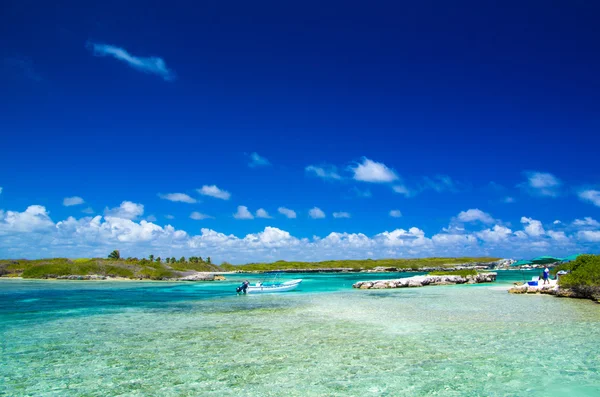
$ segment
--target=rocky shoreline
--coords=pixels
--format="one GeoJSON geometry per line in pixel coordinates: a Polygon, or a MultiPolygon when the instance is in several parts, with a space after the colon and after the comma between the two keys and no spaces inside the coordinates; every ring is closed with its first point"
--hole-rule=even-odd
{"type": "Polygon", "coordinates": [[[560,297],[583,299],[589,299],[597,303],[600,303],[600,291],[596,288],[591,287],[586,289],[585,287],[578,289],[562,288],[557,285],[550,285],[530,286],[526,284],[521,285],[515,285],[507,291],[512,294],[545,294],[560,297]]]}
{"type": "Polygon", "coordinates": [[[495,261],[493,262],[488,262],[468,263],[450,266],[422,267],[409,268],[386,267],[376,267],[367,269],[361,268],[315,268],[293,269],[279,269],[264,271],[260,270],[252,271],[234,271],[237,273],[259,273],[257,274],[274,272],[287,273],[377,273],[396,272],[400,273],[409,272],[420,272],[427,273],[437,271],[479,270],[487,270],[494,269],[504,261],[495,261]]]}
{"type": "Polygon", "coordinates": [[[482,273],[475,275],[469,275],[465,277],[457,275],[436,275],[416,276],[398,279],[386,280],[362,281],[353,284],[353,288],[364,289],[379,289],[402,288],[421,287],[431,285],[444,285],[467,284],[485,283],[492,282],[496,280],[497,273],[482,273]]]}

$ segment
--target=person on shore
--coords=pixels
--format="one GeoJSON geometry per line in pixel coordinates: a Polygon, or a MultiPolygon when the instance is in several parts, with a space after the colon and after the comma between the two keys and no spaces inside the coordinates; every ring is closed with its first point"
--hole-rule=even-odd
{"type": "Polygon", "coordinates": [[[545,266],[543,273],[543,284],[550,283],[549,278],[549,274],[550,272],[547,266],[545,266]]]}

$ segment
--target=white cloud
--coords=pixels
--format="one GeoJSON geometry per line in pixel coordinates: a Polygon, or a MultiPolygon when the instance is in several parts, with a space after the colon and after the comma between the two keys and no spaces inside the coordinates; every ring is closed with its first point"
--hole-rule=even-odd
{"type": "Polygon", "coordinates": [[[394,209],[396,210],[392,210],[389,212],[389,216],[396,218],[398,218],[402,217],[402,212],[400,210],[394,209]]]}
{"type": "Polygon", "coordinates": [[[94,214],[95,211],[90,207],[88,207],[84,209],[80,212],[87,214],[94,214]]]}
{"type": "Polygon", "coordinates": [[[279,207],[278,210],[279,213],[285,216],[290,219],[295,219],[297,216],[296,212],[290,209],[283,207],[279,207]]]}
{"type": "Polygon", "coordinates": [[[560,180],[550,173],[536,172],[531,171],[524,173],[527,178],[527,181],[519,185],[531,194],[542,196],[555,197],[559,195],[559,190],[562,184],[560,180]]]}
{"type": "Polygon", "coordinates": [[[156,222],[157,220],[157,219],[154,215],[151,215],[147,216],[145,220],[149,222],[156,222]]]}
{"type": "Polygon", "coordinates": [[[583,231],[578,231],[577,235],[579,239],[588,242],[600,242],[600,231],[596,231],[587,230],[583,231]]]}
{"type": "Polygon", "coordinates": [[[123,201],[119,207],[114,208],[110,209],[106,208],[104,212],[105,217],[111,217],[127,219],[135,219],[140,216],[144,214],[144,205],[131,202],[132,201],[123,201]]]}
{"type": "Polygon", "coordinates": [[[159,197],[163,199],[175,202],[194,203],[198,202],[197,201],[197,200],[186,194],[182,193],[170,193],[166,194],[159,194],[159,197]]]}
{"type": "Polygon", "coordinates": [[[77,196],[72,196],[74,197],[68,197],[63,199],[63,205],[66,206],[73,206],[82,204],[85,202],[82,198],[77,196]]]}
{"type": "Polygon", "coordinates": [[[224,190],[222,190],[215,185],[204,185],[201,189],[197,189],[198,193],[202,195],[209,196],[220,199],[227,200],[231,197],[230,193],[224,190]]]}
{"type": "Polygon", "coordinates": [[[171,220],[176,218],[172,215],[168,214],[164,216],[166,217],[164,218],[171,220]]]}
{"type": "Polygon", "coordinates": [[[549,230],[547,233],[552,239],[558,242],[568,242],[570,239],[566,236],[565,232],[561,231],[555,231],[549,230]]]}
{"type": "Polygon", "coordinates": [[[366,182],[381,183],[392,182],[398,179],[398,177],[394,170],[388,168],[385,164],[376,162],[364,157],[362,163],[357,163],[355,167],[349,167],[354,173],[354,179],[360,181],[366,182]]]}
{"type": "Polygon", "coordinates": [[[92,51],[93,55],[101,57],[108,56],[112,57],[127,64],[131,67],[145,73],[158,75],[166,81],[173,81],[176,77],[175,73],[167,67],[165,62],[162,58],[153,56],[149,57],[137,57],[132,55],[122,48],[115,46],[106,44],[102,44],[91,42],[86,43],[86,48],[92,51]]]}
{"type": "Polygon", "coordinates": [[[236,219],[245,220],[250,219],[254,219],[254,217],[251,212],[250,212],[246,206],[237,206],[237,212],[232,216],[236,219]]]}
{"type": "Polygon", "coordinates": [[[474,236],[467,234],[440,233],[433,236],[432,240],[436,245],[447,246],[460,246],[477,244],[477,240],[474,236]]]}
{"type": "Polygon", "coordinates": [[[256,211],[256,218],[272,219],[270,218],[272,218],[268,213],[267,211],[262,208],[261,208],[256,211]]]}
{"type": "Polygon", "coordinates": [[[309,216],[313,219],[321,219],[326,217],[325,213],[319,208],[317,207],[315,207],[310,210],[309,211],[309,216]]]}
{"type": "Polygon", "coordinates": [[[596,206],[600,207],[600,191],[596,190],[586,190],[578,193],[579,198],[584,201],[588,201],[595,205],[596,206]]]}
{"type": "MultiPolygon", "coordinates": [[[[30,205],[24,212],[8,211],[0,211],[0,235],[12,232],[24,232],[22,233],[43,231],[54,226],[54,224],[51,220],[48,212],[44,206],[36,205],[30,205]]],[[[35,249],[35,247],[30,248],[35,249]]]]}
{"type": "Polygon", "coordinates": [[[541,222],[539,220],[535,220],[531,218],[526,217],[522,217],[520,222],[526,225],[524,229],[527,234],[532,237],[537,237],[541,236],[545,234],[545,231],[543,227],[541,222]]]}
{"type": "MultiPolygon", "coordinates": [[[[190,218],[194,220],[200,220],[209,219],[213,219],[213,217],[202,213],[195,211],[190,214],[190,218]]],[[[168,219],[173,219],[173,217],[172,217],[168,219]]],[[[168,215],[167,218],[169,217],[168,215]]]]}
{"type": "Polygon", "coordinates": [[[267,166],[271,165],[269,161],[265,158],[261,156],[258,153],[254,152],[250,154],[250,161],[247,165],[252,168],[263,166],[267,166]]]}
{"type": "Polygon", "coordinates": [[[334,218],[351,218],[351,215],[347,212],[334,212],[333,215],[334,218]]]}
{"type": "Polygon", "coordinates": [[[508,204],[510,203],[514,203],[515,201],[516,200],[512,197],[508,196],[503,199],[503,202],[508,204]]]}
{"type": "Polygon", "coordinates": [[[573,222],[573,226],[582,227],[590,227],[595,228],[600,227],[600,222],[599,222],[594,219],[590,217],[586,217],[583,219],[577,219],[573,222]]]}
{"type": "Polygon", "coordinates": [[[468,209],[470,210],[460,212],[457,217],[458,221],[463,222],[472,222],[479,221],[487,224],[495,222],[492,216],[478,209],[468,209]]]}
{"type": "Polygon", "coordinates": [[[496,243],[508,239],[512,232],[509,228],[500,225],[496,225],[491,229],[486,229],[475,234],[477,237],[484,241],[496,243]]]}
{"type": "MultiPolygon", "coordinates": [[[[470,231],[462,227],[452,226],[430,237],[417,227],[382,232],[371,237],[361,233],[345,233],[331,232],[324,237],[298,238],[286,231],[270,226],[258,232],[239,237],[204,228],[199,235],[190,235],[169,225],[161,226],[152,221],[144,220],[138,221],[112,216],[83,217],[79,219],[73,217],[54,223],[45,207],[33,205],[22,212],[0,210],[0,257],[50,257],[54,256],[91,257],[104,257],[114,249],[120,249],[123,256],[146,256],[150,249],[156,256],[211,256],[216,263],[221,260],[237,263],[257,261],[296,260],[313,260],[399,257],[466,256],[486,255],[504,257],[531,257],[543,254],[551,249],[560,255],[576,252],[596,252],[600,246],[600,230],[580,230],[573,235],[560,231],[552,230],[544,231],[539,221],[525,217],[521,218],[526,229],[512,233],[510,229],[500,224],[477,231],[470,231]]],[[[126,216],[142,212],[134,205],[119,207],[116,212],[124,212],[126,216]],[[125,212],[122,207],[130,209],[125,212]]]]}
{"type": "Polygon", "coordinates": [[[552,223],[555,225],[558,225],[562,223],[560,220],[556,220],[552,223]]]}
{"type": "Polygon", "coordinates": [[[409,197],[413,196],[415,193],[410,190],[404,185],[396,185],[392,187],[392,188],[394,192],[401,194],[408,198],[409,197]]]}
{"type": "Polygon", "coordinates": [[[318,166],[310,165],[305,168],[305,171],[308,173],[313,174],[323,179],[328,179],[339,180],[343,178],[338,174],[336,167],[332,166],[318,166]]]}
{"type": "Polygon", "coordinates": [[[423,231],[415,227],[412,227],[407,231],[403,229],[397,229],[391,232],[386,231],[375,236],[374,239],[387,247],[416,247],[431,246],[431,240],[426,238],[423,231]]]}

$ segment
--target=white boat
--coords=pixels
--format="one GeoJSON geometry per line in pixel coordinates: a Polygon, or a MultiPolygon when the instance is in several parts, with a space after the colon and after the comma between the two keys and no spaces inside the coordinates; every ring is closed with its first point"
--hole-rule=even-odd
{"type": "Polygon", "coordinates": [[[299,286],[303,279],[296,279],[280,283],[276,283],[264,285],[259,282],[254,285],[250,285],[247,289],[247,293],[252,294],[262,293],[266,293],[285,292],[293,290],[299,286]]]}

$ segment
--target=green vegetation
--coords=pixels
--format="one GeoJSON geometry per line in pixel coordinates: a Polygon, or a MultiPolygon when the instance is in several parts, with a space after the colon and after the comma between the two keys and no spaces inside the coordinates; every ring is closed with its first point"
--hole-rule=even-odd
{"type": "Polygon", "coordinates": [[[295,262],[279,261],[271,263],[253,263],[236,266],[226,263],[221,264],[222,269],[230,271],[266,271],[307,269],[312,270],[338,268],[347,268],[355,271],[372,269],[377,267],[403,269],[439,268],[456,266],[461,264],[474,263],[490,262],[498,260],[498,258],[482,257],[463,257],[459,258],[432,258],[410,259],[384,259],[374,260],[370,259],[362,260],[337,260],[317,262],[295,262]]]}
{"type": "Polygon", "coordinates": [[[559,287],[570,289],[578,295],[582,297],[591,298],[596,300],[600,300],[600,255],[581,255],[574,261],[559,265],[552,271],[555,273],[560,270],[565,270],[570,272],[560,277],[559,282],[559,287]]]}
{"type": "Polygon", "coordinates": [[[463,277],[471,276],[475,276],[479,273],[476,270],[472,269],[462,269],[464,270],[443,271],[434,271],[429,273],[429,275],[443,276],[448,275],[455,275],[463,277]]]}
{"type": "MultiPolygon", "coordinates": [[[[25,278],[53,278],[72,275],[95,275],[136,279],[161,279],[179,277],[182,272],[197,271],[201,272],[248,271],[257,272],[279,270],[325,270],[335,268],[342,268],[354,271],[374,269],[379,267],[391,270],[397,269],[402,270],[411,269],[418,270],[428,268],[447,268],[459,265],[489,262],[497,260],[496,258],[480,257],[403,259],[359,260],[335,260],[319,262],[295,262],[279,261],[271,263],[253,263],[237,266],[225,262],[220,266],[211,263],[211,257],[202,258],[193,256],[187,259],[183,256],[178,260],[174,257],[162,259],[153,255],[141,259],[129,257],[125,259],[121,258],[120,251],[114,250],[106,259],[100,258],[80,258],[76,259],[58,258],[35,260],[0,260],[0,276],[9,277],[21,276],[25,278]]],[[[443,273],[448,274],[477,274],[473,271],[468,270],[459,272],[443,273]]],[[[430,274],[439,274],[435,272],[430,274]]]]}
{"type": "Polygon", "coordinates": [[[192,271],[210,271],[219,272],[223,270],[218,266],[199,261],[194,263],[184,262],[171,263],[170,266],[161,262],[159,257],[154,260],[133,258],[119,259],[120,255],[118,251],[113,251],[107,259],[99,258],[79,258],[75,259],[59,258],[32,260],[0,260],[0,276],[7,277],[40,278],[56,278],[61,276],[80,275],[97,275],[111,277],[120,277],[134,279],[151,279],[156,280],[179,277],[181,272],[192,271]]]}

